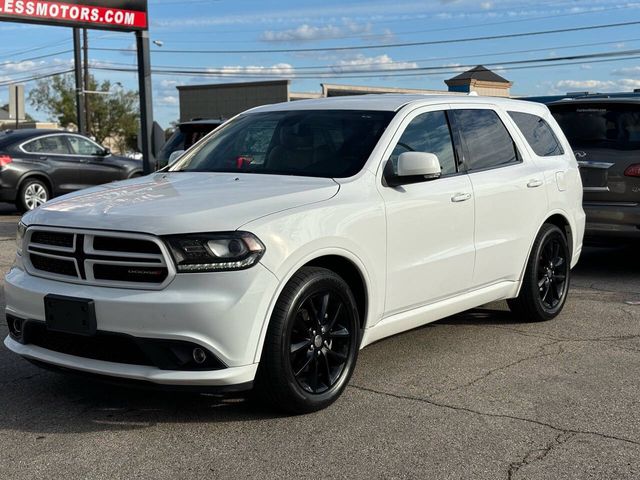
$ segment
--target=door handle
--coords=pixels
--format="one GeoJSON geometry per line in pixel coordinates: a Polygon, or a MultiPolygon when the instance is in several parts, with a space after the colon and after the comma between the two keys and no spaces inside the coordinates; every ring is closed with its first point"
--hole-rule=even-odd
{"type": "Polygon", "coordinates": [[[472,195],[469,193],[458,193],[451,197],[451,201],[455,203],[463,202],[471,199],[472,195]]]}
{"type": "Polygon", "coordinates": [[[527,187],[530,188],[535,188],[540,186],[543,185],[543,181],[538,179],[532,179],[527,183],[527,187]]]}

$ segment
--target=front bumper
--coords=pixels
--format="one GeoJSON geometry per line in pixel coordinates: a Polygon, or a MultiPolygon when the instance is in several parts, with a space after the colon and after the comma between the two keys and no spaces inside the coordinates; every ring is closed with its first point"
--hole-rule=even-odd
{"type": "Polygon", "coordinates": [[[640,205],[631,203],[607,203],[585,202],[584,207],[586,215],[586,227],[585,236],[589,238],[608,237],[614,237],[630,239],[640,239],[640,205]]]}
{"type": "Polygon", "coordinates": [[[267,320],[271,301],[278,286],[277,278],[259,263],[253,268],[241,271],[177,275],[169,286],[160,291],[124,289],[73,284],[31,276],[20,268],[14,267],[5,279],[6,314],[22,319],[44,322],[44,297],[49,294],[94,299],[98,331],[122,334],[138,337],[189,342],[204,347],[223,363],[226,369],[188,371],[164,370],[153,366],[119,363],[76,356],[47,349],[31,344],[24,345],[8,336],[4,344],[14,352],[30,360],[88,373],[168,385],[228,386],[252,382],[256,374],[260,334],[267,320]]]}

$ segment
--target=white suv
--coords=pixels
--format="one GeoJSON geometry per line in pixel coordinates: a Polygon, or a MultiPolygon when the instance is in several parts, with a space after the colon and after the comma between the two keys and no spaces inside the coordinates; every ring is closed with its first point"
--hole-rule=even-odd
{"type": "Polygon", "coordinates": [[[293,412],[308,412],[326,407],[342,393],[354,369],[359,349],[377,340],[495,300],[506,299],[518,318],[535,321],[551,319],[561,312],[567,296],[570,271],[580,256],[585,218],[581,205],[582,188],[576,160],[561,130],[543,105],[503,99],[475,97],[378,95],[304,101],[260,107],[239,115],[189,150],[170,168],[146,177],[102,186],[61,197],[25,215],[19,228],[17,261],[6,278],[7,347],[27,359],[46,366],[128,380],[229,391],[253,389],[275,405],[293,412]]]}

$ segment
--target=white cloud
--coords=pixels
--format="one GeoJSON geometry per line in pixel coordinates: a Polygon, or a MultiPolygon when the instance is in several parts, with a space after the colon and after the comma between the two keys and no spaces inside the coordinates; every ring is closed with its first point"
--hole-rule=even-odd
{"type": "Polygon", "coordinates": [[[611,74],[615,76],[635,76],[640,77],[640,66],[637,66],[633,67],[628,67],[612,70],[611,74]]]}
{"type": "Polygon", "coordinates": [[[179,84],[179,82],[175,80],[169,80],[165,79],[160,82],[160,86],[165,89],[169,89],[174,88],[179,84]]]}
{"type": "Polygon", "coordinates": [[[340,60],[332,69],[332,71],[337,72],[363,71],[376,70],[390,70],[410,68],[417,68],[418,64],[414,62],[395,61],[389,56],[385,54],[377,56],[369,57],[361,54],[350,58],[340,60]]]}
{"type": "Polygon", "coordinates": [[[0,63],[0,68],[7,73],[18,73],[28,71],[46,64],[45,61],[36,62],[32,61],[24,61],[22,62],[4,62],[0,63]]]}
{"type": "Polygon", "coordinates": [[[157,102],[160,105],[171,105],[171,106],[180,104],[179,103],[179,99],[175,96],[168,95],[161,97],[160,97],[157,102]]]}
{"type": "MultiPolygon", "coordinates": [[[[344,38],[345,36],[366,34],[371,32],[371,24],[361,24],[344,20],[344,25],[335,25],[331,24],[320,26],[315,26],[304,23],[298,27],[285,30],[268,30],[260,36],[260,40],[267,42],[310,42],[320,40],[329,40],[339,38],[344,38]]],[[[388,35],[388,30],[382,33],[388,35]]]]}
{"type": "Polygon", "coordinates": [[[556,91],[564,92],[568,90],[579,90],[620,91],[628,91],[633,89],[640,88],[640,79],[623,78],[618,80],[597,80],[593,79],[585,80],[562,80],[557,82],[554,86],[556,91]]]}
{"type": "Polygon", "coordinates": [[[279,63],[271,66],[225,66],[220,69],[207,69],[215,76],[223,76],[245,74],[270,76],[294,76],[293,66],[287,63],[279,63]]]}

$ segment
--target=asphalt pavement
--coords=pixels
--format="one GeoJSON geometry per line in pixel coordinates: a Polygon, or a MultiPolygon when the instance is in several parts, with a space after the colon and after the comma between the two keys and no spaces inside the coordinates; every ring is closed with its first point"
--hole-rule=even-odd
{"type": "MultiPolygon", "coordinates": [[[[239,399],[221,400],[212,396],[153,392],[115,387],[41,370],[0,347],[0,479],[36,479],[329,478],[504,479],[640,479],[640,306],[632,303],[640,301],[640,258],[637,246],[587,250],[574,274],[568,302],[560,317],[547,323],[528,324],[510,314],[502,301],[378,342],[362,351],[352,381],[341,398],[332,407],[311,415],[286,417],[239,399]]],[[[0,205],[0,272],[3,277],[13,261],[15,227],[18,217],[10,206],[0,205]]],[[[0,315],[0,336],[7,336],[6,321],[0,315]]]]}

